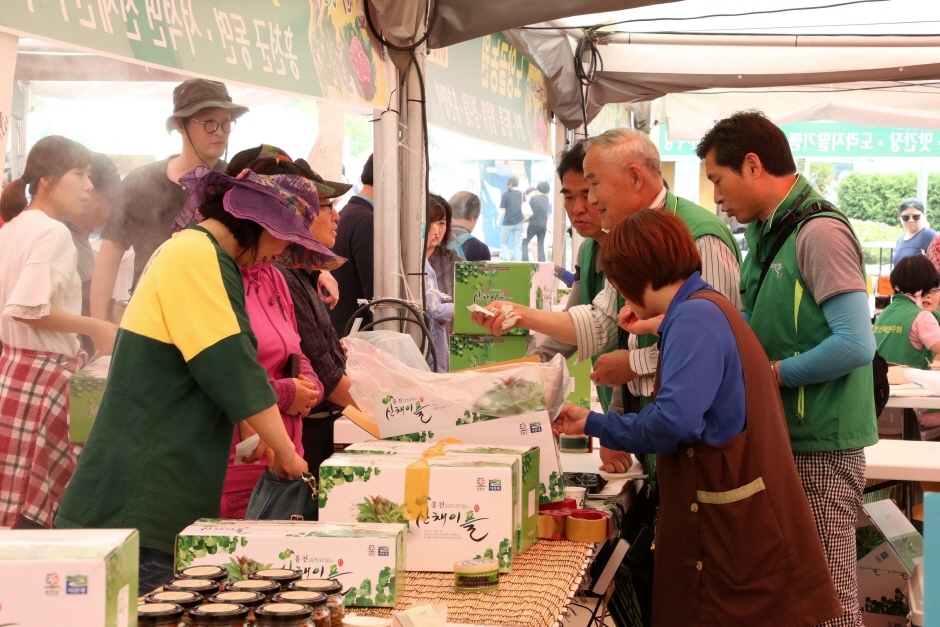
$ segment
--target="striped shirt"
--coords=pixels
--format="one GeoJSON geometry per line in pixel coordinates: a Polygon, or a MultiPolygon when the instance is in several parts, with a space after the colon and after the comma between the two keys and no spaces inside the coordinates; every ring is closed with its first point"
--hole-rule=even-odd
{"type": "MultiPolygon", "coordinates": [[[[582,361],[618,343],[618,314],[617,291],[606,281],[605,287],[594,299],[592,304],[575,306],[568,310],[574,323],[578,350],[578,362],[582,361]]],[[[743,309],[739,293],[740,267],[733,251],[717,237],[708,234],[694,240],[702,260],[702,278],[732,302],[739,310],[743,309]]],[[[630,334],[628,341],[631,369],[640,376],[627,384],[631,393],[638,396],[651,396],[654,386],[654,379],[660,350],[657,345],[639,350],[637,336],[630,334]]],[[[666,191],[664,187],[651,204],[650,209],[663,209],[666,198],[666,191]]]]}

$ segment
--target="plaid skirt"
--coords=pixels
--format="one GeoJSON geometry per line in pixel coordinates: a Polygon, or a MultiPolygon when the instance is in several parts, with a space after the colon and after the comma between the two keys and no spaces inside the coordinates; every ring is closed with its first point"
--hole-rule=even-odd
{"type": "Polygon", "coordinates": [[[68,383],[70,375],[84,365],[88,358],[83,352],[73,359],[60,354],[16,348],[4,344],[0,360],[0,526],[13,527],[23,516],[44,527],[51,528],[55,514],[75,467],[75,460],[69,445],[68,426],[68,383]]]}

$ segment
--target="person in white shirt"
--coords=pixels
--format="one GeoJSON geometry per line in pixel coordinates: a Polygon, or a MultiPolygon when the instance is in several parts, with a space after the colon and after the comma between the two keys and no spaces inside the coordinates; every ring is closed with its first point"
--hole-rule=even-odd
{"type": "Polygon", "coordinates": [[[93,188],[89,178],[93,156],[83,145],[60,136],[47,136],[36,143],[29,154],[23,176],[9,184],[0,197],[0,215],[5,223],[0,232],[0,407],[0,526],[19,528],[52,527],[53,517],[76,464],[68,440],[68,377],[87,362],[88,356],[80,350],[78,333],[90,336],[100,352],[112,350],[118,327],[107,322],[81,316],[81,284],[77,268],[77,252],[68,228],[60,220],[64,215],[80,213],[93,188]]]}

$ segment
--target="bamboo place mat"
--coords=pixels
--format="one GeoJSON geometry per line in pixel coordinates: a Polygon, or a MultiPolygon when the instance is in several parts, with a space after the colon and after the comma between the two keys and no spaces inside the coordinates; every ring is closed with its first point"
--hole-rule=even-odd
{"type": "MultiPolygon", "coordinates": [[[[534,546],[514,559],[511,572],[500,576],[498,590],[475,593],[456,593],[453,573],[419,572],[407,572],[403,589],[394,610],[401,611],[416,605],[446,605],[448,623],[481,624],[503,626],[554,627],[563,619],[570,601],[577,594],[583,577],[594,554],[594,545],[563,540],[539,540],[534,546]]],[[[347,608],[347,613],[390,618],[393,608],[356,608],[347,608]]]]}

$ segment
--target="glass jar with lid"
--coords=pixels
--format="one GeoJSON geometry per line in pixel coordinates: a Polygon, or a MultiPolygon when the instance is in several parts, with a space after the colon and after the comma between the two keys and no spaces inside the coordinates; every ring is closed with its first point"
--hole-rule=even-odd
{"type": "Polygon", "coordinates": [[[342,622],[345,616],[345,601],[342,586],[336,579],[301,579],[290,584],[289,590],[299,590],[314,591],[327,595],[329,609],[331,616],[331,627],[342,627],[342,622]]]}
{"type": "Polygon", "coordinates": [[[251,611],[265,603],[266,599],[265,595],[259,592],[250,590],[226,590],[213,595],[209,600],[210,603],[233,603],[243,605],[251,611]]]}
{"type": "Polygon", "coordinates": [[[313,609],[309,606],[297,603],[269,603],[258,608],[255,612],[255,627],[313,627],[311,620],[313,609]]]}
{"type": "Polygon", "coordinates": [[[177,571],[176,576],[177,579],[208,579],[216,582],[221,586],[229,579],[229,573],[224,567],[213,565],[203,565],[199,566],[191,566],[177,571]]]}
{"type": "Polygon", "coordinates": [[[301,579],[303,573],[299,570],[289,569],[266,569],[255,571],[249,575],[249,579],[257,579],[277,582],[281,587],[281,591],[286,591],[290,584],[301,579]]]}
{"type": "Polygon", "coordinates": [[[183,618],[184,613],[184,609],[179,605],[171,603],[144,603],[137,606],[137,622],[140,627],[179,627],[183,618]]]}
{"type": "Polygon", "coordinates": [[[208,603],[192,609],[189,613],[190,622],[192,627],[248,627],[247,621],[249,610],[244,605],[232,603],[208,603]]]}
{"type": "Polygon", "coordinates": [[[248,579],[240,581],[232,582],[226,585],[226,590],[246,590],[258,592],[264,595],[267,600],[275,594],[279,592],[281,588],[279,583],[261,579],[248,579]]]}
{"type": "Polygon", "coordinates": [[[180,590],[173,591],[163,590],[165,591],[155,592],[148,595],[144,598],[144,603],[170,603],[180,605],[186,611],[204,603],[203,597],[199,594],[195,592],[180,590]]]}
{"type": "Polygon", "coordinates": [[[194,592],[201,595],[205,599],[219,591],[219,583],[206,579],[190,578],[192,579],[177,579],[162,587],[164,591],[185,591],[194,592]]]}
{"type": "Polygon", "coordinates": [[[310,619],[311,624],[315,627],[331,627],[331,615],[327,603],[329,598],[324,594],[307,590],[290,590],[279,593],[273,597],[272,602],[277,603],[294,603],[306,605],[314,609],[310,619]]]}

